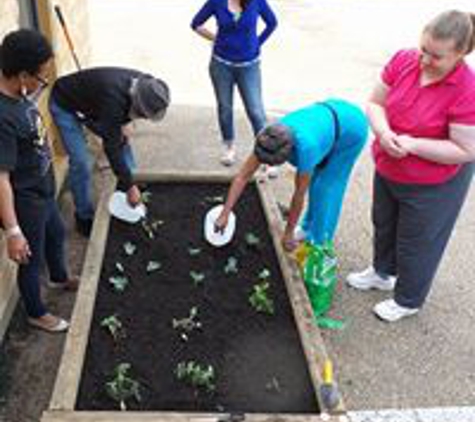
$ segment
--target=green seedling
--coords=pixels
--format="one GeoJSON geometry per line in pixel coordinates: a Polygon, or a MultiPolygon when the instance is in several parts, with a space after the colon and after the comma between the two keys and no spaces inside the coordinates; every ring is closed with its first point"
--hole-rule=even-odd
{"type": "Polygon", "coordinates": [[[237,269],[238,260],[234,257],[230,256],[232,257],[229,257],[225,266],[224,271],[226,274],[237,273],[238,273],[238,267],[237,269]]]}
{"type": "Polygon", "coordinates": [[[201,249],[199,248],[194,248],[190,247],[189,249],[188,247],[188,254],[191,256],[195,256],[200,254],[201,253],[201,249]]]}
{"type": "Polygon", "coordinates": [[[126,254],[126,255],[130,256],[134,254],[136,250],[136,245],[130,242],[126,242],[125,244],[124,242],[123,248],[126,254]]]}
{"type": "Polygon", "coordinates": [[[149,191],[143,191],[141,194],[141,199],[144,204],[149,204],[152,198],[152,193],[149,191]]]}
{"type": "Polygon", "coordinates": [[[261,312],[270,315],[274,315],[274,303],[272,299],[268,297],[269,283],[267,282],[262,282],[253,286],[253,290],[248,299],[251,305],[257,312],[261,312]]]}
{"type": "Polygon", "coordinates": [[[109,278],[109,282],[113,287],[116,292],[123,292],[127,286],[129,282],[128,278],[124,276],[120,275],[121,276],[113,276],[109,278]]]}
{"type": "Polygon", "coordinates": [[[193,361],[187,361],[178,363],[175,372],[177,378],[187,383],[195,388],[203,388],[210,392],[215,390],[215,373],[214,368],[210,365],[205,366],[193,361]]]}
{"type": "Polygon", "coordinates": [[[107,329],[110,334],[116,343],[121,337],[125,337],[125,334],[122,323],[115,314],[106,317],[102,319],[100,325],[106,329],[107,329]]]}
{"type": "Polygon", "coordinates": [[[214,196],[206,196],[205,198],[205,202],[212,204],[223,203],[225,199],[223,195],[218,195],[214,196]]]}
{"type": "Polygon", "coordinates": [[[260,243],[260,239],[254,233],[250,232],[245,235],[245,240],[248,246],[253,247],[255,247],[259,245],[260,243]]]}
{"type": "Polygon", "coordinates": [[[258,276],[259,279],[263,281],[267,280],[270,276],[271,275],[270,271],[266,268],[265,268],[261,270],[258,276]]]}
{"type": "Polygon", "coordinates": [[[116,262],[115,265],[116,269],[121,273],[124,273],[125,272],[125,268],[124,267],[120,262],[116,262]]]}
{"type": "Polygon", "coordinates": [[[182,331],[181,332],[180,336],[184,341],[188,341],[188,336],[192,331],[196,329],[200,329],[202,326],[201,322],[198,319],[198,308],[193,306],[190,310],[189,316],[181,319],[177,319],[173,318],[172,325],[173,329],[182,331]]]}
{"type": "Polygon", "coordinates": [[[146,270],[147,273],[151,273],[160,269],[162,265],[161,264],[160,262],[151,260],[153,261],[149,261],[147,265],[146,270]]]}
{"type": "Polygon", "coordinates": [[[265,385],[266,390],[271,391],[280,392],[281,390],[280,384],[277,378],[276,377],[272,377],[270,381],[266,383],[266,387],[265,385]]]}
{"type": "Polygon", "coordinates": [[[196,271],[190,271],[189,273],[194,285],[197,286],[203,283],[205,277],[204,273],[194,272],[196,271]]]}
{"type": "Polygon", "coordinates": [[[134,399],[138,402],[141,402],[140,390],[140,386],[139,382],[127,376],[131,366],[129,363],[119,363],[114,371],[114,378],[105,385],[107,394],[120,405],[120,409],[123,411],[127,410],[126,404],[126,400],[134,399]]]}
{"type": "Polygon", "coordinates": [[[150,239],[154,239],[159,227],[160,226],[164,223],[163,220],[155,220],[151,221],[144,219],[143,219],[141,223],[142,227],[150,239]]]}

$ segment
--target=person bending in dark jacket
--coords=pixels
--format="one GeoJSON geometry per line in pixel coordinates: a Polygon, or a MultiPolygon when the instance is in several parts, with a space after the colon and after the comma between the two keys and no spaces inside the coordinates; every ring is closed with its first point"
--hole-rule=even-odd
{"type": "Polygon", "coordinates": [[[83,70],[61,77],[54,82],[50,98],[49,108],[53,119],[60,133],[66,152],[69,157],[69,181],[75,206],[76,229],[83,235],[89,236],[92,227],[94,208],[92,199],[91,162],[82,125],[86,126],[102,139],[104,149],[113,171],[118,179],[118,189],[126,192],[129,203],[134,206],[140,202],[140,191],[133,180],[132,171],[135,166],[133,155],[129,144],[125,126],[134,119],[143,118],[157,121],[163,118],[170,101],[169,89],[166,83],[159,79],[136,70],[113,67],[99,67],[83,70]]]}

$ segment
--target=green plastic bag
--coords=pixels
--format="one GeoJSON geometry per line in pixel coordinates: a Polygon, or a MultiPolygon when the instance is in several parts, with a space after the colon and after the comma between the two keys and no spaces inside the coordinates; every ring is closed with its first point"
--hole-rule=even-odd
{"type": "Polygon", "coordinates": [[[329,241],[321,245],[306,244],[307,251],[306,258],[302,267],[303,277],[308,293],[315,317],[317,318],[325,314],[330,308],[332,303],[334,291],[337,284],[337,261],[333,243],[329,241]]]}

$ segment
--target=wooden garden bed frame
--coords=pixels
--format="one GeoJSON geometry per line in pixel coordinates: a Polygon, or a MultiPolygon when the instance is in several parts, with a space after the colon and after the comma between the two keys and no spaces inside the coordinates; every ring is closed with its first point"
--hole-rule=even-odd
{"type": "MultiPolygon", "coordinates": [[[[101,271],[109,228],[110,218],[107,208],[107,203],[114,186],[103,192],[99,202],[82,272],[80,287],[78,291],[69,330],[49,407],[43,414],[41,422],[176,422],[234,422],[243,419],[228,413],[206,413],[143,411],[76,411],[75,407],[94,309],[96,293],[101,271]]],[[[322,368],[327,355],[321,335],[314,323],[311,306],[296,264],[283,250],[280,241],[283,225],[277,203],[267,181],[256,179],[256,184],[282,274],[284,279],[307,364],[316,399],[322,408],[319,392],[322,381],[322,368]]],[[[166,173],[142,173],[136,176],[138,181],[148,183],[222,183],[230,182],[230,176],[219,173],[190,172],[182,175],[166,173]]],[[[305,422],[338,421],[347,420],[342,402],[340,406],[331,416],[322,409],[322,414],[265,414],[247,413],[243,415],[246,422],[305,422]]]]}

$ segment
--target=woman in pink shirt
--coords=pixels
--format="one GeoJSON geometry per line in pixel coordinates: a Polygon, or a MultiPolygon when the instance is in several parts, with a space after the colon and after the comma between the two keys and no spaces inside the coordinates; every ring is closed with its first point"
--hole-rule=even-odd
{"type": "Polygon", "coordinates": [[[376,167],[374,182],[372,216],[374,228],[374,250],[373,265],[361,272],[349,274],[347,281],[353,287],[363,290],[374,288],[382,290],[394,290],[394,298],[378,303],[373,309],[376,315],[386,321],[394,321],[417,313],[425,302],[440,260],[468,191],[473,174],[475,157],[475,71],[463,60],[475,47],[475,15],[453,10],[438,15],[424,28],[418,50],[403,50],[396,53],[383,70],[380,81],[373,90],[368,107],[368,115],[375,138],[372,149],[376,167]]]}

